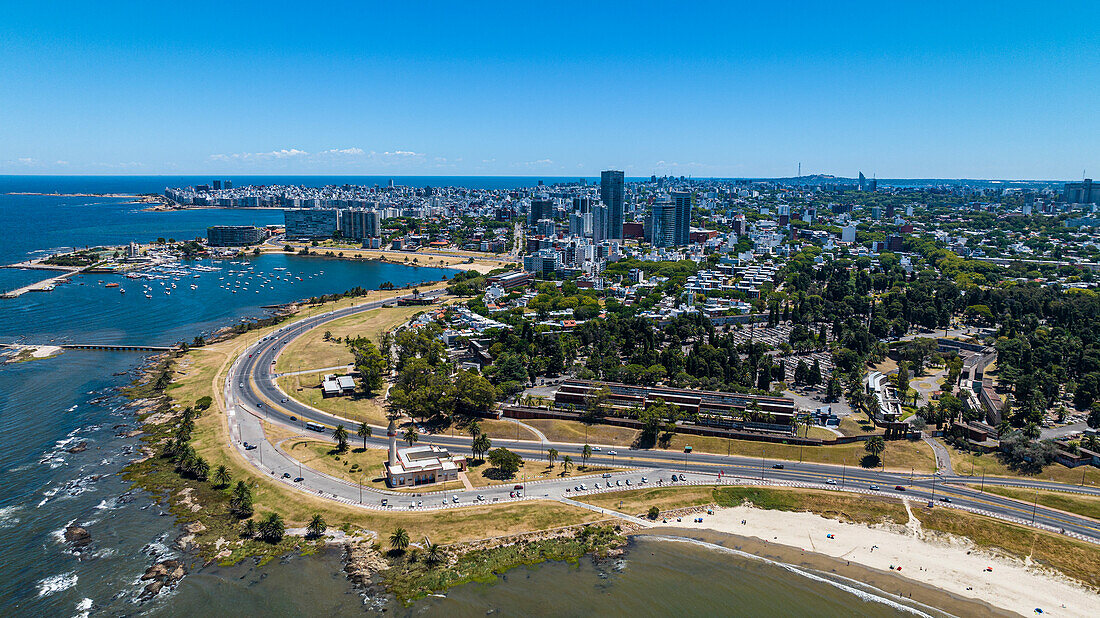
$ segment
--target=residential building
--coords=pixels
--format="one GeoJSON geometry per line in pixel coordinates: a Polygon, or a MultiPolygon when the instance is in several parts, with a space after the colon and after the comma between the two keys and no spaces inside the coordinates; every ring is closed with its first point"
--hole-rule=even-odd
{"type": "Polygon", "coordinates": [[[600,194],[602,202],[608,208],[607,233],[606,239],[622,239],[622,231],[624,208],[625,192],[624,171],[608,170],[601,172],[600,194]]]}
{"type": "Polygon", "coordinates": [[[265,229],[252,226],[212,226],[207,228],[207,245],[214,247],[240,247],[254,245],[263,242],[267,235],[265,229]]]}
{"type": "Polygon", "coordinates": [[[339,229],[339,211],[334,209],[286,209],[284,213],[285,226],[287,239],[319,239],[332,237],[339,229]]]}

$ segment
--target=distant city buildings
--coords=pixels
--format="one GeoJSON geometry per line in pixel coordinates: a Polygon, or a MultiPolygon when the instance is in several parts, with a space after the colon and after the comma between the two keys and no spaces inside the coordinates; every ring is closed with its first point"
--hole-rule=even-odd
{"type": "Polygon", "coordinates": [[[1085,179],[1080,182],[1065,183],[1063,198],[1066,203],[1073,204],[1100,204],[1100,185],[1094,185],[1093,179],[1085,179]]]}

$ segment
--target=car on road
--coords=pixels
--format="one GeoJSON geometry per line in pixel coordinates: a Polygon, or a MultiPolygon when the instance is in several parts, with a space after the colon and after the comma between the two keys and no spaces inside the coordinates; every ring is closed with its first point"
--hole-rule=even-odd
{"type": "Polygon", "coordinates": [[[776,463],[778,464],[773,464],[772,467],[774,469],[779,469],[781,470],[785,468],[784,464],[782,464],[776,463]]]}
{"type": "Polygon", "coordinates": [[[621,486],[622,484],[621,480],[616,480],[615,484],[617,485],[615,486],[621,486]]]}
{"type": "Polygon", "coordinates": [[[515,485],[514,485],[513,489],[516,490],[521,490],[523,489],[523,485],[519,484],[515,485]]]}
{"type": "Polygon", "coordinates": [[[602,476],[602,478],[611,478],[612,475],[609,473],[604,473],[602,476]]]}
{"type": "Polygon", "coordinates": [[[282,478],[287,479],[291,478],[291,475],[288,473],[283,473],[282,476],[282,478]]]}
{"type": "Polygon", "coordinates": [[[290,419],[292,422],[296,422],[298,420],[297,417],[292,415],[291,417],[290,415],[290,419]]]}
{"type": "Polygon", "coordinates": [[[952,502],[951,498],[947,497],[941,497],[941,502],[949,503],[953,503],[952,502]]]}
{"type": "Polygon", "coordinates": [[[287,403],[288,400],[289,399],[284,397],[284,398],[281,399],[281,403],[287,403]]]}
{"type": "Polygon", "coordinates": [[[385,499],[385,498],[381,500],[381,505],[384,506],[388,506],[388,499],[385,499]]]}
{"type": "Polygon", "coordinates": [[[583,491],[587,491],[587,489],[588,489],[586,484],[582,483],[580,486],[581,490],[583,491]]]}
{"type": "Polygon", "coordinates": [[[298,483],[300,483],[304,481],[303,477],[295,477],[297,478],[293,479],[293,482],[298,483]]]}
{"type": "Polygon", "coordinates": [[[906,491],[906,489],[904,486],[900,485],[897,485],[893,488],[897,491],[906,491]]]}
{"type": "Polygon", "coordinates": [[[684,447],[684,452],[687,453],[691,453],[693,449],[692,450],[692,446],[688,445],[684,447]]]}
{"type": "Polygon", "coordinates": [[[835,485],[838,483],[834,480],[836,479],[826,479],[825,483],[831,485],[835,485]]]}
{"type": "Polygon", "coordinates": [[[609,449],[608,454],[612,456],[616,456],[617,454],[618,453],[614,450],[610,450],[609,449]]]}
{"type": "Polygon", "coordinates": [[[479,501],[484,501],[484,496],[480,494],[478,494],[476,499],[479,501]]]}
{"type": "Polygon", "coordinates": [[[257,402],[256,405],[258,408],[263,406],[263,403],[261,402],[257,402]]]}
{"type": "Polygon", "coordinates": [[[645,483],[649,482],[648,481],[647,477],[643,476],[642,478],[641,476],[640,482],[644,484],[645,483]]]}
{"type": "Polygon", "coordinates": [[[601,447],[597,446],[593,447],[592,446],[592,450],[597,452],[601,451],[601,447]]]}
{"type": "Polygon", "coordinates": [[[630,479],[626,479],[625,484],[630,487],[631,483],[630,479]]]}
{"type": "Polygon", "coordinates": [[[869,489],[873,491],[879,491],[879,489],[880,489],[878,485],[873,484],[869,486],[869,489]]]}
{"type": "Polygon", "coordinates": [[[244,384],[242,381],[239,385],[240,388],[244,388],[244,384]]]}
{"type": "Polygon", "coordinates": [[[459,502],[459,498],[458,495],[454,495],[452,498],[452,502],[454,503],[458,503],[459,502]]]}

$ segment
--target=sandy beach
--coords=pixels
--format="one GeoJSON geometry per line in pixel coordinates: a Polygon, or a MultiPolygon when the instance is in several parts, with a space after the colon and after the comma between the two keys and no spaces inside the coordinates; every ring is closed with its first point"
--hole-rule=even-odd
{"type": "Polygon", "coordinates": [[[764,510],[742,506],[715,510],[713,515],[697,514],[685,516],[681,522],[669,522],[661,527],[691,530],[707,530],[760,540],[826,556],[872,569],[903,576],[963,599],[971,599],[1022,615],[1035,615],[1036,607],[1053,616],[1100,616],[1100,594],[1060,574],[976,547],[968,539],[924,531],[910,509],[910,521],[905,525],[868,525],[844,523],[814,514],[764,510]],[[702,517],[703,523],[692,522],[697,517],[702,517]]]}

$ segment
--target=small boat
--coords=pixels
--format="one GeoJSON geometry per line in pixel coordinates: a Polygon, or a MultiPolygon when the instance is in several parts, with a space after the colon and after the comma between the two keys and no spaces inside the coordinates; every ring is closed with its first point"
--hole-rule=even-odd
{"type": "Polygon", "coordinates": [[[120,293],[125,294],[126,292],[127,291],[123,288],[121,288],[119,289],[120,293]]]}
{"type": "Polygon", "coordinates": [[[120,284],[116,282],[106,283],[105,286],[107,288],[115,288],[120,286],[120,284]]]}

